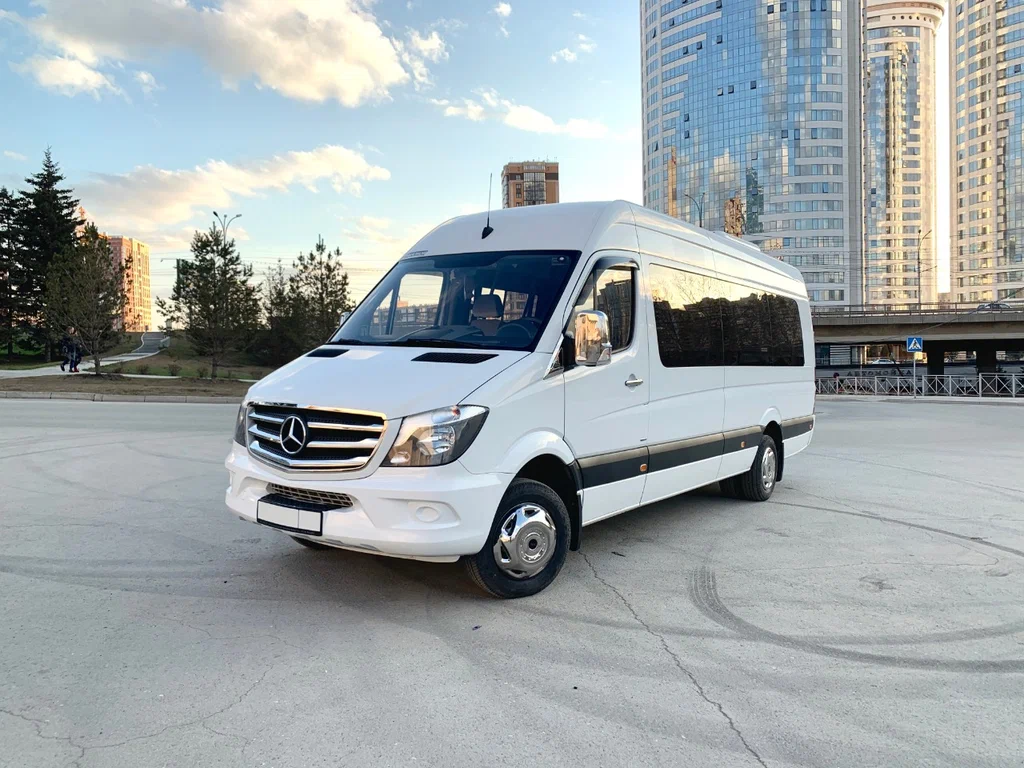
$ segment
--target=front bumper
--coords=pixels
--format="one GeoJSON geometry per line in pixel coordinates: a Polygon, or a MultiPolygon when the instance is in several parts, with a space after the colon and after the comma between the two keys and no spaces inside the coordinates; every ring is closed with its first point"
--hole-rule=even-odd
{"type": "Polygon", "coordinates": [[[232,450],[226,461],[230,482],[226,492],[226,505],[244,520],[257,523],[257,501],[269,493],[266,486],[271,483],[294,488],[346,494],[352,499],[352,506],[323,513],[323,535],[303,537],[326,545],[392,556],[431,560],[450,561],[479,552],[487,539],[499,503],[512,477],[500,474],[472,474],[458,461],[448,466],[423,468],[378,468],[372,475],[358,479],[323,479],[308,474],[280,472],[251,458],[244,447],[232,442],[232,450]]]}

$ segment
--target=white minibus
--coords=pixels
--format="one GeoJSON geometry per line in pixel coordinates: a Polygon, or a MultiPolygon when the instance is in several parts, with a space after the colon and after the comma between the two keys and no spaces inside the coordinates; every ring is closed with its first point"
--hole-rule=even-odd
{"type": "Polygon", "coordinates": [[[478,586],[500,598],[534,595],[553,581],[570,551],[580,548],[586,525],[717,481],[727,496],[754,501],[769,499],[789,459],[809,445],[814,425],[813,336],[806,288],[799,271],[737,238],[708,232],[626,202],[536,206],[458,217],[436,227],[403,256],[326,343],[253,385],[239,411],[230,456],[226,505],[244,520],[279,529],[311,549],[330,547],[447,563],[462,558],[478,586]]]}

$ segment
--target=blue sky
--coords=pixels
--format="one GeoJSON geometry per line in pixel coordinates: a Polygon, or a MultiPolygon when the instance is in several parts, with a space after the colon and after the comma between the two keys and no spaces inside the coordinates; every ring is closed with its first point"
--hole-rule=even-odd
{"type": "Polygon", "coordinates": [[[50,146],[91,217],[107,232],[138,237],[152,245],[153,295],[167,295],[173,274],[173,256],[186,252],[191,230],[208,227],[211,210],[243,214],[232,227],[242,253],[260,271],[313,245],[318,235],[343,250],[357,291],[365,290],[420,234],[445,218],[486,207],[488,174],[494,172],[495,202],[499,199],[501,165],[509,160],[560,160],[562,201],[641,197],[640,89],[638,11],[635,3],[542,1],[364,0],[0,0],[0,104],[13,105],[0,124],[0,184],[15,186],[38,168],[44,148],[50,146]]]}

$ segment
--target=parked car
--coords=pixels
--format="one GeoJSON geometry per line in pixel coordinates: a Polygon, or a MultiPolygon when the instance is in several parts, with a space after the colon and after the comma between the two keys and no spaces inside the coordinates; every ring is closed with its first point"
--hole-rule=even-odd
{"type": "Polygon", "coordinates": [[[1011,305],[1001,302],[991,302],[987,303],[984,303],[978,306],[977,311],[1003,311],[1014,310],[1011,305]]]}
{"type": "Polygon", "coordinates": [[[627,202],[533,206],[455,218],[435,228],[399,260],[328,342],[253,385],[240,408],[229,457],[226,504],[241,519],[281,530],[311,549],[337,548],[435,562],[464,561],[474,582],[498,598],[534,595],[554,580],[570,549],[579,549],[584,526],[718,481],[726,497],[767,501],[792,457],[809,446],[814,426],[814,349],[808,293],[800,271],[740,241],[693,227],[627,202]]]}

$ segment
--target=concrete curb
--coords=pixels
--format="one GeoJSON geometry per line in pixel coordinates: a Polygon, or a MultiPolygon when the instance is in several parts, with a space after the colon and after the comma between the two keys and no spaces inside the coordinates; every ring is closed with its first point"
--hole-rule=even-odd
{"type": "Polygon", "coordinates": [[[122,395],[91,393],[84,393],[0,391],[0,399],[63,400],[71,400],[101,402],[162,403],[211,404],[238,404],[242,401],[242,397],[222,396],[200,396],[122,395]]]}
{"type": "Polygon", "coordinates": [[[909,396],[892,397],[888,396],[853,395],[816,395],[816,401],[829,402],[872,402],[903,403],[907,404],[924,403],[959,405],[976,405],[1018,407],[1024,407],[1024,397],[1012,398],[989,397],[983,398],[973,397],[953,397],[923,396],[916,399],[909,396]]]}

